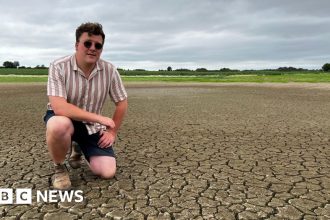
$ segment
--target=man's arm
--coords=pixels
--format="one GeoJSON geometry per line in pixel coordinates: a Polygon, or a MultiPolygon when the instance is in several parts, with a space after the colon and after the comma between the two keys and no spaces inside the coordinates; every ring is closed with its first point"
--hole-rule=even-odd
{"type": "Polygon", "coordinates": [[[67,102],[65,98],[61,97],[53,96],[49,96],[49,101],[53,110],[55,114],[61,116],[65,116],[73,120],[80,121],[94,122],[99,123],[106,126],[108,128],[115,128],[115,124],[113,120],[110,118],[83,110],[78,107],[67,102]]]}
{"type": "Polygon", "coordinates": [[[113,129],[109,129],[114,132],[117,133],[121,125],[125,115],[127,111],[128,105],[127,99],[124,100],[116,103],[115,104],[116,106],[115,111],[112,118],[115,124],[115,126],[113,129]]]}
{"type": "Polygon", "coordinates": [[[121,125],[125,115],[127,111],[128,105],[127,99],[125,99],[125,100],[115,103],[116,107],[113,116],[113,120],[115,124],[115,127],[113,128],[107,128],[107,130],[102,132],[101,133],[102,136],[98,142],[99,146],[103,148],[111,146],[114,142],[116,138],[117,133],[121,125]]]}

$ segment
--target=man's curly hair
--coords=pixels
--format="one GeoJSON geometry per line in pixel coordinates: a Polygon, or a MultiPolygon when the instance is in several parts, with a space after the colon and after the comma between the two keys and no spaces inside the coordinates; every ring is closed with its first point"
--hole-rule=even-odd
{"type": "Polygon", "coordinates": [[[103,31],[102,26],[102,25],[98,23],[94,23],[88,22],[80,25],[76,30],[76,42],[79,42],[79,39],[84,32],[87,32],[89,36],[94,35],[101,35],[104,43],[105,35],[103,31]]]}

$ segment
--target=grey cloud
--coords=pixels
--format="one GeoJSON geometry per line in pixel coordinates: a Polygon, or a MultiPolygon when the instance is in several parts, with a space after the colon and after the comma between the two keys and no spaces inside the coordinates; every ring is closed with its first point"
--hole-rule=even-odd
{"type": "Polygon", "coordinates": [[[79,24],[88,21],[98,21],[103,24],[106,35],[106,43],[102,57],[115,63],[128,65],[125,68],[135,68],[143,64],[150,68],[155,68],[172,63],[178,66],[182,65],[212,67],[228,65],[228,67],[244,68],[247,66],[257,68],[266,68],[278,64],[298,65],[310,68],[319,68],[329,58],[328,53],[330,46],[328,46],[330,18],[328,11],[330,1],[326,0],[311,1],[307,0],[278,0],[274,1],[254,0],[249,1],[243,0],[182,0],[176,1],[172,0],[164,1],[140,0],[122,1],[117,0],[109,1],[101,0],[93,2],[85,0],[77,1],[44,1],[40,0],[24,1],[12,0],[1,4],[0,13],[2,22],[0,26],[2,32],[0,39],[3,45],[0,49],[0,65],[4,60],[18,58],[22,64],[27,65],[47,64],[59,56],[63,56],[74,52],[74,31],[79,24]],[[25,58],[22,54],[29,54],[29,59],[25,58]]]}

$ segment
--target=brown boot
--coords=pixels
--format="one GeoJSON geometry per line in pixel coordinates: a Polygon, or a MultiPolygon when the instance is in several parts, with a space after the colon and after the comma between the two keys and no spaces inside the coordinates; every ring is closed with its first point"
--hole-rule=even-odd
{"type": "Polygon", "coordinates": [[[67,167],[63,164],[56,164],[55,167],[55,173],[53,177],[53,187],[54,189],[63,190],[69,190],[71,187],[71,183],[67,167]]]}
{"type": "Polygon", "coordinates": [[[68,161],[70,165],[73,169],[76,169],[81,167],[82,159],[82,155],[81,150],[79,146],[76,142],[72,142],[71,151],[70,156],[68,161]]]}

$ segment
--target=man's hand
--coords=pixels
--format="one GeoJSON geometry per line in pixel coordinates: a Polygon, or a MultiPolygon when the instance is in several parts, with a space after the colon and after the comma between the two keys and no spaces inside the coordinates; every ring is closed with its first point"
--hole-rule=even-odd
{"type": "Polygon", "coordinates": [[[112,119],[108,117],[100,116],[100,118],[99,123],[105,126],[106,126],[107,130],[106,131],[102,130],[100,132],[100,136],[101,136],[99,141],[98,144],[101,148],[106,148],[111,146],[114,142],[116,137],[116,133],[111,130],[114,128],[115,128],[115,124],[113,120],[112,119]]]}
{"type": "Polygon", "coordinates": [[[115,127],[115,123],[114,122],[111,118],[102,116],[100,116],[99,123],[105,126],[106,126],[107,129],[113,128],[115,127]]]}
{"type": "Polygon", "coordinates": [[[101,130],[100,133],[101,138],[100,139],[98,143],[99,147],[103,148],[107,148],[113,145],[114,142],[116,138],[116,134],[115,132],[110,130],[111,131],[105,131],[101,130]]]}

